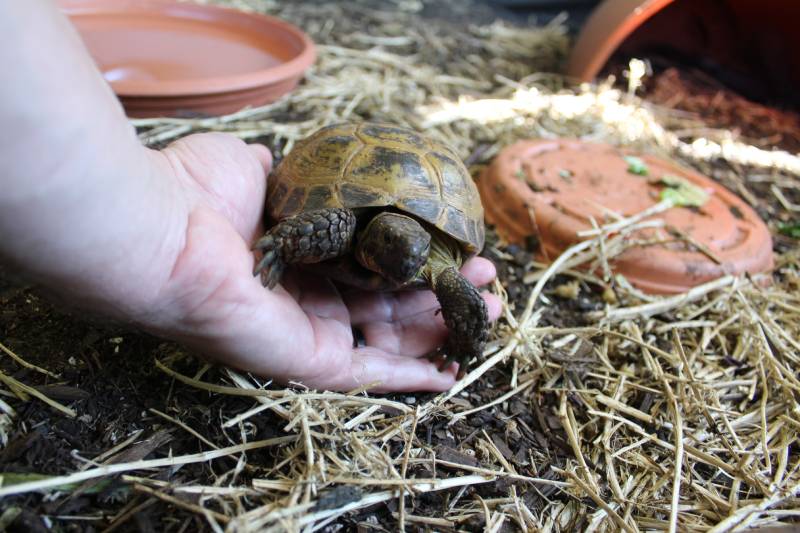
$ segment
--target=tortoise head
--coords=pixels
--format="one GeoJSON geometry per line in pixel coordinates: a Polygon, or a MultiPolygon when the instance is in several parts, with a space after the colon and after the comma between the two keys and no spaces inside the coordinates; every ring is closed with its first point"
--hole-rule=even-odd
{"type": "Polygon", "coordinates": [[[370,270],[380,274],[392,282],[401,285],[413,280],[418,274],[427,261],[430,250],[431,235],[416,220],[404,215],[382,211],[370,221],[357,240],[355,256],[359,263],[370,270]]]}

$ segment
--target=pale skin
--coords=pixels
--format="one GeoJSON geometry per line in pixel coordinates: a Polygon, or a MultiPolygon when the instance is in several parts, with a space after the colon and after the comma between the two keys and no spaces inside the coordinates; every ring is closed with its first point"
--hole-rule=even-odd
{"type": "MultiPolygon", "coordinates": [[[[357,291],[339,292],[326,280],[289,272],[275,290],[267,291],[252,274],[255,258],[250,246],[262,235],[263,197],[272,161],[268,148],[222,134],[198,134],[183,138],[159,152],[142,146],[116,98],[99,73],[73,28],[51,1],[35,0],[23,2],[0,2],[0,66],[7,74],[0,85],[0,184],[0,260],[44,288],[57,299],[91,314],[122,321],[157,335],[180,342],[208,358],[284,383],[292,381],[317,389],[346,390],[378,382],[373,391],[440,391],[455,384],[455,366],[442,373],[423,356],[442,344],[447,333],[432,291],[373,293],[357,291]],[[364,331],[367,347],[353,348],[352,326],[364,331]]],[[[489,283],[497,274],[491,262],[476,257],[465,264],[461,272],[478,287],[489,283]]],[[[491,321],[500,315],[500,302],[494,294],[483,292],[491,321]]]]}

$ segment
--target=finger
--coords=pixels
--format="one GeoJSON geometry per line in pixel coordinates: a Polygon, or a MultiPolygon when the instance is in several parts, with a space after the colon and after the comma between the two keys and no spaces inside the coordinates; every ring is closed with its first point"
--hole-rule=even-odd
{"type": "Polygon", "coordinates": [[[322,318],[333,319],[350,327],[350,319],[349,312],[335,286],[328,278],[298,274],[294,282],[295,292],[294,296],[301,308],[307,313],[322,318]]]}
{"type": "Polygon", "coordinates": [[[368,388],[372,392],[445,391],[455,383],[455,372],[452,368],[441,373],[431,361],[395,356],[374,348],[353,349],[349,365],[342,365],[341,369],[326,376],[318,376],[314,382],[305,383],[313,388],[346,391],[377,382],[378,386],[368,388]]]}
{"type": "Polygon", "coordinates": [[[262,166],[264,171],[265,176],[271,172],[273,161],[272,155],[269,149],[265,145],[256,143],[246,145],[256,157],[262,166]]]}
{"type": "Polygon", "coordinates": [[[285,270],[283,275],[279,283],[274,290],[284,290],[296,301],[301,298],[304,289],[311,282],[307,280],[308,276],[295,266],[288,266],[285,270]]]}
{"type": "MultiPolygon", "coordinates": [[[[184,253],[175,269],[165,298],[172,303],[171,320],[171,329],[158,331],[226,364],[283,382],[293,381],[304,382],[315,388],[334,390],[348,390],[380,381],[379,391],[445,390],[455,382],[453,372],[440,373],[431,362],[393,356],[374,348],[353,349],[350,324],[335,318],[327,318],[319,315],[336,315],[347,308],[338,300],[338,307],[325,301],[324,295],[333,288],[323,278],[307,276],[302,286],[301,301],[303,307],[315,311],[310,313],[301,309],[281,287],[273,291],[265,290],[251,274],[253,258],[246,245],[218,212],[207,209],[193,212],[184,253]],[[222,262],[212,259],[225,258],[222,262]]],[[[158,320],[158,329],[164,321],[158,320]]]]}
{"type": "MultiPolygon", "coordinates": [[[[441,314],[430,310],[399,321],[391,322],[371,322],[360,326],[367,345],[394,354],[413,357],[418,357],[429,353],[443,344],[447,337],[448,332],[441,314]]],[[[482,295],[487,306],[489,321],[496,321],[502,311],[502,302],[498,296],[485,291],[482,295]]]]}
{"type": "Polygon", "coordinates": [[[312,276],[305,272],[295,269],[287,269],[282,277],[279,285],[273,290],[278,291],[282,290],[292,297],[305,312],[323,318],[330,318],[347,325],[346,327],[351,328],[349,312],[342,299],[338,289],[334,283],[326,278],[318,276],[312,276]]]}
{"type": "Polygon", "coordinates": [[[266,187],[264,163],[269,155],[264,153],[264,149],[252,149],[241,139],[231,134],[219,132],[204,132],[189,135],[174,142],[162,150],[177,172],[187,179],[194,192],[198,194],[202,203],[219,211],[231,224],[246,242],[251,242],[262,231],[261,224],[263,217],[265,191],[266,187]]]}
{"type": "MultiPolygon", "coordinates": [[[[266,181],[272,169],[273,163],[273,158],[269,149],[264,145],[256,143],[246,145],[249,152],[254,155],[263,173],[263,181],[266,181]]],[[[265,230],[263,222],[263,202],[260,202],[260,209],[258,218],[258,222],[254,230],[253,236],[260,236],[265,230]]]]}
{"type": "MultiPolygon", "coordinates": [[[[341,294],[350,311],[351,319],[356,326],[367,322],[384,321],[399,321],[423,312],[437,309],[439,305],[434,293],[428,290],[416,291],[382,292],[373,292],[355,290],[341,294]]],[[[496,270],[494,264],[487,259],[480,257],[474,257],[467,261],[461,270],[465,277],[476,286],[482,286],[492,281],[496,276],[496,270]]]]}

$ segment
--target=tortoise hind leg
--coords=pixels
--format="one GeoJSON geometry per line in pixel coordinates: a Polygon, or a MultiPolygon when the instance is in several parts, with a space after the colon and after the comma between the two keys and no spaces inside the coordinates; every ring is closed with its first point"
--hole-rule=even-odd
{"type": "Polygon", "coordinates": [[[253,270],[254,276],[260,274],[263,285],[271,289],[279,282],[287,265],[301,263],[314,263],[340,256],[350,251],[356,226],[356,216],[351,210],[343,208],[327,208],[303,213],[282,221],[270,229],[253,247],[263,252],[263,257],[253,270]]]}
{"type": "Polygon", "coordinates": [[[441,306],[442,314],[449,332],[448,339],[442,351],[434,356],[433,361],[440,360],[439,370],[443,371],[453,362],[459,362],[458,380],[466,373],[468,363],[472,358],[481,356],[488,338],[489,321],[487,308],[484,300],[475,286],[464,277],[455,266],[449,266],[433,277],[432,286],[441,306]]]}

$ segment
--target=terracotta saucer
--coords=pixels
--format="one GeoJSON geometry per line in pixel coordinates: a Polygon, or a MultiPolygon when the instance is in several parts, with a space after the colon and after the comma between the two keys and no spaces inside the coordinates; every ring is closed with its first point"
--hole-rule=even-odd
{"type": "Polygon", "coordinates": [[[315,48],[309,37],[295,26],[273,17],[224,8],[163,0],[61,0],[60,4],[79,32],[98,66],[124,105],[129,115],[137,117],[164,116],[192,113],[217,115],[236,111],[248,105],[257,106],[272,102],[295,87],[305,71],[315,61],[315,48]]]}
{"type": "Polygon", "coordinates": [[[687,180],[707,193],[709,198],[699,207],[674,207],[653,216],[664,220],[665,228],[642,230],[631,238],[642,239],[667,239],[666,243],[651,243],[630,248],[615,258],[611,267],[643,291],[664,294],[681,292],[726,274],[757,273],[773,268],[772,240],[768,229],[753,210],[738,197],[709,178],[665,160],[624,150],[608,145],[562,139],[521,141],[501,151],[478,181],[488,222],[495,225],[500,236],[510,242],[521,243],[531,234],[539,238],[542,260],[552,260],[567,248],[581,240],[577,233],[591,228],[591,216],[601,225],[615,221],[607,215],[609,210],[624,216],[632,216],[659,202],[665,186],[662,181],[687,180]],[[632,166],[630,156],[639,158],[647,175],[633,173],[642,170],[632,166]],[[705,251],[675,236],[687,235],[705,251]]]}

